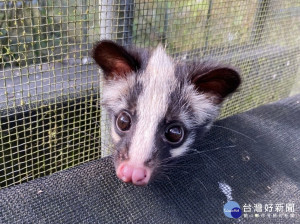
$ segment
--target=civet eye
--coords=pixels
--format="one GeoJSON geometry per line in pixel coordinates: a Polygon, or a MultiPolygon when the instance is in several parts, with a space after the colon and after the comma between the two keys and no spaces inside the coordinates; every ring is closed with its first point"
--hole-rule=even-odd
{"type": "Polygon", "coordinates": [[[178,143],[182,141],[184,136],[184,131],[183,127],[177,124],[172,124],[174,125],[169,125],[165,131],[165,136],[166,140],[170,142],[171,143],[178,143]]]}
{"type": "Polygon", "coordinates": [[[116,120],[116,125],[117,127],[120,131],[124,132],[129,130],[131,126],[131,116],[128,112],[124,111],[122,112],[118,115],[118,116],[116,120]]]}

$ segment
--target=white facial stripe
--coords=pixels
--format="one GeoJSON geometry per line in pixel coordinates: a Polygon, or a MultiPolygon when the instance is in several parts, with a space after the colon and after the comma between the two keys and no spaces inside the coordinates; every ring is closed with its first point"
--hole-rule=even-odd
{"type": "Polygon", "coordinates": [[[120,137],[116,132],[115,129],[114,119],[112,119],[111,134],[112,138],[114,142],[115,143],[119,142],[121,138],[120,137]]]}
{"type": "Polygon", "coordinates": [[[126,79],[115,80],[107,81],[104,86],[103,95],[103,103],[107,105],[108,108],[112,108],[115,111],[119,111],[127,107],[127,105],[126,96],[129,94],[129,90],[134,87],[135,81],[134,75],[128,75],[126,79]]]}
{"type": "Polygon", "coordinates": [[[188,97],[188,103],[192,106],[195,116],[194,120],[195,119],[193,123],[197,124],[201,124],[207,119],[214,118],[216,117],[218,113],[219,107],[212,103],[204,94],[200,94],[194,90],[193,86],[189,86],[187,89],[186,94],[183,94],[188,97]]]}
{"type": "Polygon", "coordinates": [[[144,74],[141,75],[139,80],[143,85],[143,91],[138,99],[137,106],[137,111],[138,119],[135,132],[132,139],[132,143],[129,152],[129,157],[132,162],[138,165],[141,165],[151,157],[151,153],[154,147],[154,139],[158,124],[165,115],[168,107],[168,98],[171,92],[175,89],[176,83],[174,64],[171,58],[166,53],[162,46],[158,46],[153,52],[144,74]]]}
{"type": "Polygon", "coordinates": [[[183,111],[180,111],[179,117],[180,121],[184,122],[185,125],[188,129],[192,127],[192,123],[194,123],[190,121],[190,116],[187,112],[182,110],[183,111]]]}
{"type": "Polygon", "coordinates": [[[181,147],[175,148],[170,151],[171,157],[176,157],[184,155],[184,153],[186,153],[189,149],[190,144],[192,143],[194,138],[196,137],[194,136],[189,136],[189,137],[185,142],[185,143],[180,146],[181,147]]]}
{"type": "Polygon", "coordinates": [[[192,111],[194,115],[195,116],[191,116],[191,111],[187,110],[184,110],[184,107],[181,108],[181,111],[179,111],[179,116],[180,120],[184,123],[187,128],[190,129],[194,126],[204,124],[202,123],[206,121],[206,119],[213,119],[216,117],[218,110],[219,107],[213,104],[204,94],[200,94],[196,91],[192,85],[187,85],[189,86],[186,86],[181,95],[181,97],[183,97],[182,101],[186,101],[185,102],[192,107],[192,111]]]}

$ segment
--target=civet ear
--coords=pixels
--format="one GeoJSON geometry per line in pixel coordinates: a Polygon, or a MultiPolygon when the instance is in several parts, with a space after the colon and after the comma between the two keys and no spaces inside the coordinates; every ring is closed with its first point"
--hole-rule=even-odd
{"type": "Polygon", "coordinates": [[[212,68],[207,72],[203,74],[204,73],[198,72],[200,73],[194,72],[193,73],[191,77],[191,81],[195,86],[196,90],[201,93],[213,95],[217,100],[216,101],[217,103],[221,103],[228,95],[232,93],[237,89],[241,82],[241,79],[239,73],[235,70],[231,68],[225,67],[215,67],[217,68],[212,68]]]}
{"type": "Polygon", "coordinates": [[[92,56],[96,63],[100,66],[104,73],[105,79],[118,79],[124,77],[131,72],[136,71],[140,68],[140,64],[138,58],[132,55],[123,47],[109,40],[104,40],[97,43],[93,49],[92,56]]]}

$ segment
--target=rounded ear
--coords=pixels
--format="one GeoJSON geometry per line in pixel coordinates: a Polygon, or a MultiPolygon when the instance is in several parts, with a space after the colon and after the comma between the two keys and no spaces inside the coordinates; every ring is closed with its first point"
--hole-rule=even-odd
{"type": "Polygon", "coordinates": [[[137,58],[132,55],[123,47],[109,40],[104,40],[97,43],[93,49],[92,56],[96,63],[100,66],[104,73],[106,79],[117,79],[125,76],[133,71],[137,71],[140,67],[140,64],[137,58]]]}
{"type": "Polygon", "coordinates": [[[232,93],[237,89],[241,82],[241,79],[239,73],[235,70],[231,68],[225,67],[218,67],[216,68],[211,68],[208,72],[200,74],[195,73],[192,77],[191,81],[195,86],[197,91],[203,93],[207,94],[212,95],[217,98],[216,104],[217,103],[221,103],[228,95],[232,93]]]}

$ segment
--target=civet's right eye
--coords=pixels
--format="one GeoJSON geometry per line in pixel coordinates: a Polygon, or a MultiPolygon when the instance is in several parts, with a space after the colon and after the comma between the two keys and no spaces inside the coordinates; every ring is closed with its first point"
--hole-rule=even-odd
{"type": "Polygon", "coordinates": [[[118,116],[116,120],[116,125],[118,129],[122,132],[125,132],[129,130],[131,126],[131,116],[128,112],[124,111],[122,111],[118,116]]]}

